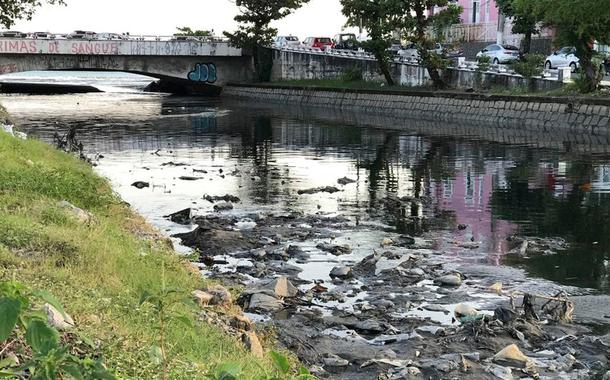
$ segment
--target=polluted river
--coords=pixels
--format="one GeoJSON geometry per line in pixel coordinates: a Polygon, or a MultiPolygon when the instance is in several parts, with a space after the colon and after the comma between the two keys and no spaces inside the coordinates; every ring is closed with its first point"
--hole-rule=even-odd
{"type": "MultiPolygon", "coordinates": [[[[568,133],[551,135],[546,142],[535,136],[495,133],[492,127],[455,126],[298,107],[140,93],[132,90],[91,94],[44,96],[3,95],[0,100],[29,136],[52,142],[54,134],[64,135],[72,126],[98,173],[109,179],[118,195],[172,240],[177,251],[197,258],[202,274],[242,293],[237,302],[260,331],[274,331],[278,346],[290,350],[320,378],[353,379],[417,379],[422,378],[517,379],[521,378],[562,379],[601,378],[608,372],[610,337],[610,145],[590,141],[585,143],[568,133]]],[[[202,317],[214,321],[219,311],[211,307],[202,317]]]]}

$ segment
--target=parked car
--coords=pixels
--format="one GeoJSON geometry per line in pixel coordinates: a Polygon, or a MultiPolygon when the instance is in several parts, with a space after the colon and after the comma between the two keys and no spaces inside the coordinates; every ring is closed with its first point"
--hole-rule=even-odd
{"type": "Polygon", "coordinates": [[[607,56],[603,59],[602,64],[604,69],[605,75],[610,75],[610,56],[607,56]]]}
{"type": "Polygon", "coordinates": [[[290,36],[278,36],[275,38],[273,43],[274,47],[280,48],[289,47],[297,47],[301,44],[298,38],[299,37],[288,35],[290,36]]]}
{"type": "MultiPolygon", "coordinates": [[[[398,55],[402,57],[409,58],[413,58],[419,60],[420,56],[419,57],[418,47],[415,43],[411,43],[402,49],[398,51],[398,55]]],[[[434,49],[428,50],[440,55],[444,55],[444,49],[440,43],[436,43],[434,49]]]]}
{"type": "Polygon", "coordinates": [[[124,35],[123,35],[116,33],[98,33],[96,37],[101,40],[124,40],[129,39],[124,35]]]}
{"type": "Polygon", "coordinates": [[[1,32],[0,33],[0,37],[5,38],[26,38],[28,34],[16,31],[3,31],[1,32]]]}
{"type": "Polygon", "coordinates": [[[76,30],[65,37],[68,39],[85,39],[89,40],[96,39],[96,33],[91,31],[76,30]]]}
{"type": "Polygon", "coordinates": [[[394,41],[393,41],[391,45],[387,50],[389,53],[397,55],[401,50],[405,49],[405,48],[400,41],[396,40],[394,41]]]}
{"type": "Polygon", "coordinates": [[[316,48],[324,50],[328,48],[333,48],[334,44],[331,38],[327,37],[308,37],[303,41],[303,45],[307,47],[314,48],[316,48]]]}
{"type": "Polygon", "coordinates": [[[492,44],[477,53],[476,57],[486,56],[490,57],[492,63],[495,64],[507,63],[511,63],[520,59],[521,55],[520,50],[516,46],[508,45],[492,44]]]}
{"type": "Polygon", "coordinates": [[[51,33],[45,32],[36,32],[29,35],[28,34],[28,38],[39,39],[54,39],[55,37],[55,35],[51,33]]]}
{"type": "Polygon", "coordinates": [[[200,41],[199,38],[198,38],[194,36],[176,35],[175,35],[170,39],[173,41],[191,41],[196,42],[200,41]]]}
{"type": "Polygon", "coordinates": [[[342,33],[337,35],[333,38],[334,44],[334,48],[341,50],[359,50],[359,44],[356,35],[352,33],[342,33]]]}
{"type": "Polygon", "coordinates": [[[545,69],[552,69],[562,67],[571,67],[572,71],[575,72],[579,66],[579,59],[576,55],[576,47],[564,47],[559,50],[554,52],[546,58],[545,63],[545,69]]]}
{"type": "Polygon", "coordinates": [[[459,45],[447,44],[442,44],[443,54],[443,56],[449,59],[464,57],[464,54],[462,49],[459,45]]]}

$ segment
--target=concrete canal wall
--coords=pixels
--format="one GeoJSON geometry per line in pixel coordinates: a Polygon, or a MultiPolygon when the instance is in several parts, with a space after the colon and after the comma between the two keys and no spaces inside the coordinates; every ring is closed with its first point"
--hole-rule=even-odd
{"type": "MultiPolygon", "coordinates": [[[[361,72],[364,80],[384,82],[384,77],[380,74],[377,62],[373,59],[355,59],[351,57],[330,55],[323,53],[277,50],[273,50],[273,63],[271,81],[314,79],[336,79],[356,70],[361,72]]],[[[486,88],[499,87],[504,88],[525,87],[529,85],[537,91],[549,91],[560,88],[564,83],[553,78],[533,78],[530,85],[522,76],[506,73],[488,72],[480,73],[471,69],[461,68],[449,68],[444,71],[444,78],[450,87],[464,89],[481,87],[486,88]]],[[[395,62],[390,64],[390,73],[396,84],[407,86],[424,86],[429,84],[429,76],[425,68],[414,63],[395,62]]]]}
{"type": "Polygon", "coordinates": [[[572,130],[589,133],[607,133],[610,129],[610,99],[538,97],[530,96],[512,96],[423,91],[380,91],[335,89],[308,87],[287,87],[268,85],[228,85],[223,92],[224,98],[245,99],[269,103],[292,104],[304,106],[323,107],[411,119],[448,122],[449,123],[473,123],[519,129],[534,129],[550,133],[556,130],[572,130]]]}

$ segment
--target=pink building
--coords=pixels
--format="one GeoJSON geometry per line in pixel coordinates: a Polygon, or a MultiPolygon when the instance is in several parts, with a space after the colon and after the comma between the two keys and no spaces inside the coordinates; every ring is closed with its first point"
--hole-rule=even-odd
{"type": "Polygon", "coordinates": [[[453,0],[464,9],[461,18],[463,24],[492,23],[497,23],[499,11],[494,0],[453,0]]]}

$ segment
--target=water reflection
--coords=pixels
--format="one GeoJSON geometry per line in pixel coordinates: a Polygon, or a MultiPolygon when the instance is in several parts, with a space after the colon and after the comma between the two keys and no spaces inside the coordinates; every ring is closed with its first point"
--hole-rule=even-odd
{"type": "Polygon", "coordinates": [[[437,249],[462,260],[492,264],[509,263],[525,267],[533,274],[563,283],[609,290],[610,208],[610,157],[608,153],[608,136],[595,136],[595,142],[581,143],[581,137],[562,132],[543,141],[536,137],[538,132],[521,133],[516,141],[511,133],[498,134],[486,127],[435,124],[428,122],[375,118],[320,110],[268,107],[192,99],[128,94],[98,94],[82,96],[36,97],[6,97],[2,101],[30,134],[48,139],[55,129],[78,124],[81,138],[89,149],[105,154],[98,170],[111,179],[121,195],[159,226],[173,232],[178,229],[160,216],[190,205],[205,213],[211,206],[201,199],[203,194],[234,194],[243,199],[243,213],[264,209],[340,213],[359,221],[377,221],[396,227],[399,231],[437,236],[437,249]],[[563,237],[571,244],[568,250],[524,260],[505,259],[511,247],[508,238],[514,235],[563,237]],[[357,182],[330,196],[299,197],[296,193],[298,189],[336,184],[337,179],[346,175],[357,182]],[[429,198],[432,212],[427,219],[412,218],[421,214],[421,205],[414,201],[408,209],[393,208],[389,202],[397,197],[429,198]],[[150,180],[154,185],[150,190],[140,191],[128,186],[134,180],[150,180]],[[201,181],[187,182],[177,179],[182,175],[200,173],[201,181]],[[171,161],[189,166],[162,166],[171,161]]]}

